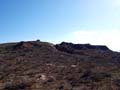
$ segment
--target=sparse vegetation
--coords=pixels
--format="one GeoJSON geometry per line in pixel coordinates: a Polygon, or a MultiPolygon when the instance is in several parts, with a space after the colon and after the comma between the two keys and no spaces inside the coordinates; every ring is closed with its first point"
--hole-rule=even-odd
{"type": "Polygon", "coordinates": [[[0,90],[120,90],[120,75],[119,71],[120,63],[118,63],[120,59],[120,54],[116,52],[114,52],[110,50],[106,47],[98,47],[90,46],[90,44],[86,44],[79,47],[79,45],[76,46],[72,44],[66,43],[60,44],[56,46],[53,45],[48,43],[35,41],[31,41],[27,42],[13,43],[4,44],[0,45],[0,90]]]}

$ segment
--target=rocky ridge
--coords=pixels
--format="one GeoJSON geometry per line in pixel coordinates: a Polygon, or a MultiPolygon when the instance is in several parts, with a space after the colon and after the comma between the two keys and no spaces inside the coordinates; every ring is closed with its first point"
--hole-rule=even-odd
{"type": "Polygon", "coordinates": [[[105,46],[99,46],[87,44],[75,44],[64,42],[60,44],[55,45],[47,42],[35,41],[29,41],[25,42],[11,43],[1,44],[0,47],[0,90],[120,90],[120,53],[118,52],[114,52],[105,46]]]}

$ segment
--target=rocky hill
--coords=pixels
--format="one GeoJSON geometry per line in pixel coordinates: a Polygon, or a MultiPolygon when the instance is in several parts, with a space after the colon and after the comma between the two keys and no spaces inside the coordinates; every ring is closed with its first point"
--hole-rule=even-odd
{"type": "Polygon", "coordinates": [[[60,44],[55,45],[51,43],[38,41],[28,41],[26,42],[11,43],[1,44],[0,47],[0,90],[120,90],[120,53],[118,52],[114,52],[107,47],[105,46],[99,46],[87,44],[75,44],[64,42],[60,44]]]}

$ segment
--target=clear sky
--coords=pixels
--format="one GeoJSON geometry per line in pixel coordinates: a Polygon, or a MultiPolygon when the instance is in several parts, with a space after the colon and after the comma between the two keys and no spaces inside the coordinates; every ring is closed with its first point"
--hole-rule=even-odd
{"type": "Polygon", "coordinates": [[[96,44],[107,45],[110,49],[115,50],[120,50],[120,0],[0,0],[0,43],[9,42],[21,41],[26,40],[34,40],[39,39],[43,41],[48,41],[54,43],[59,43],[62,41],[67,41],[77,43],[87,43],[96,44]]]}

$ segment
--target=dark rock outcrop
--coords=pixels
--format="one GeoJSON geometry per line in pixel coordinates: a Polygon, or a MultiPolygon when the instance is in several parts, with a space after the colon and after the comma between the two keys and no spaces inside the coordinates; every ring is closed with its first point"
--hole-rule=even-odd
{"type": "Polygon", "coordinates": [[[62,51],[73,54],[73,53],[77,53],[78,51],[82,51],[85,50],[83,51],[87,50],[100,51],[110,51],[110,50],[108,47],[104,46],[100,45],[102,46],[98,45],[94,45],[86,44],[75,44],[64,42],[60,43],[62,44],[58,44],[54,46],[59,50],[62,51]]]}

